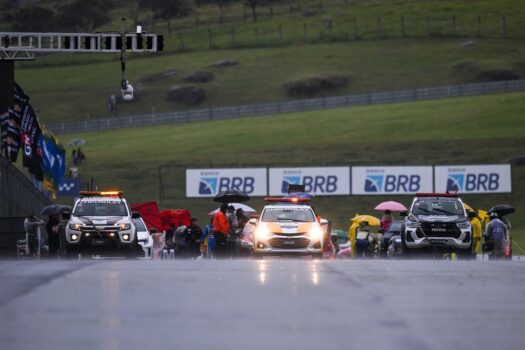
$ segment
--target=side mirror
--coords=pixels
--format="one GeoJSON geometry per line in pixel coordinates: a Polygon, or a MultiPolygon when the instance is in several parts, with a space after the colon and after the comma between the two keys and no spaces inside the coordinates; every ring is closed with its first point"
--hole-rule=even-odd
{"type": "Polygon", "coordinates": [[[139,212],[132,212],[132,219],[137,219],[141,217],[139,212]]]}
{"type": "Polygon", "coordinates": [[[328,223],[328,220],[321,218],[320,221],[320,225],[328,225],[329,221],[328,223]]]}
{"type": "Polygon", "coordinates": [[[407,217],[408,215],[408,210],[403,210],[405,211],[401,211],[400,214],[401,217],[407,217]]]}
{"type": "Polygon", "coordinates": [[[248,223],[253,224],[251,225],[256,225],[257,223],[257,219],[255,218],[253,218],[249,220],[248,223]]]}

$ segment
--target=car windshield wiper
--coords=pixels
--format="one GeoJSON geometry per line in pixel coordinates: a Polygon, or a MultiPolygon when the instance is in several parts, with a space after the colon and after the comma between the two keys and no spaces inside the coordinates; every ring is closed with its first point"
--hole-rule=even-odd
{"type": "Polygon", "coordinates": [[[426,212],[431,214],[435,214],[434,211],[429,210],[422,208],[418,208],[418,210],[426,212]]]}

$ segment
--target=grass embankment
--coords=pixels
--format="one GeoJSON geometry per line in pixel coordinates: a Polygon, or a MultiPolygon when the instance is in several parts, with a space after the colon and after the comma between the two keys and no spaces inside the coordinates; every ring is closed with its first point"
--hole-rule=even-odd
{"type": "MultiPolygon", "coordinates": [[[[473,47],[462,47],[463,39],[402,39],[359,41],[354,42],[311,45],[302,45],[279,48],[240,50],[216,50],[171,55],[149,56],[128,62],[126,76],[143,95],[138,101],[127,104],[119,104],[119,115],[128,115],[179,110],[186,107],[166,101],[166,93],[171,86],[185,83],[182,78],[198,69],[214,72],[215,79],[209,83],[196,85],[205,89],[207,97],[201,108],[256,103],[290,99],[283,87],[286,82],[310,76],[329,75],[349,77],[349,84],[328,94],[347,94],[477,82],[476,75],[470,70],[474,66],[481,70],[498,69],[512,70],[525,77],[525,48],[522,41],[507,39],[476,39],[473,47]],[[148,83],[140,81],[140,77],[175,69],[175,76],[148,83]],[[240,65],[211,69],[209,65],[220,59],[238,60],[240,65]],[[466,68],[458,70],[457,66],[466,68]]],[[[108,116],[107,101],[109,94],[119,94],[120,68],[118,61],[110,62],[87,63],[90,56],[54,56],[53,60],[60,62],[61,66],[33,68],[28,64],[16,69],[16,79],[31,97],[32,104],[42,122],[47,124],[108,116]],[[84,63],[76,65],[67,65],[68,61],[84,63]]]]}
{"type": "MultiPolygon", "coordinates": [[[[88,142],[83,148],[88,160],[80,168],[84,182],[93,176],[99,188],[119,188],[124,190],[130,201],[135,202],[159,199],[159,166],[163,185],[161,207],[187,208],[202,220],[215,205],[211,200],[184,199],[184,173],[181,164],[197,167],[224,166],[232,164],[270,166],[287,165],[409,165],[506,163],[514,157],[524,156],[525,142],[524,93],[516,93],[445,100],[349,108],[230,120],[71,135],[63,139],[64,143],[74,138],[83,138],[88,142]]],[[[380,201],[394,199],[408,205],[412,197],[341,196],[316,198],[316,207],[338,227],[345,228],[349,218],[356,213],[373,213],[372,208],[380,201]]],[[[521,246],[525,247],[525,217],[521,212],[525,206],[525,166],[513,166],[513,194],[463,196],[472,207],[486,209],[498,203],[510,203],[517,207],[518,212],[511,217],[514,235],[521,246]]],[[[264,204],[261,198],[255,198],[249,204],[260,210],[264,204]]]]}

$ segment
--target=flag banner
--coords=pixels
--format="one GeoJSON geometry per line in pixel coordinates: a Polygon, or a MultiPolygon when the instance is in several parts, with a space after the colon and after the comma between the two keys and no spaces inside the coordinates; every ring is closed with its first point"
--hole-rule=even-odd
{"type": "Polygon", "coordinates": [[[65,172],[65,151],[53,134],[46,129],[44,127],[39,139],[39,144],[42,154],[42,168],[44,175],[44,186],[55,194],[56,192],[65,172]]]}
{"type": "Polygon", "coordinates": [[[2,153],[12,162],[16,162],[20,146],[20,115],[15,112],[13,108],[9,108],[7,112],[2,113],[0,116],[1,139],[1,143],[2,153]]]}
{"type": "Polygon", "coordinates": [[[79,177],[70,177],[68,178],[63,178],[61,182],[59,183],[58,188],[58,196],[61,197],[69,196],[70,197],[78,197],[80,192],[81,182],[79,177]]]}
{"type": "Polygon", "coordinates": [[[41,131],[37,118],[32,108],[28,103],[22,108],[21,127],[21,137],[23,149],[23,165],[28,168],[29,172],[33,174],[41,182],[43,177],[43,172],[41,164],[41,152],[38,141],[40,137],[41,131]]]}

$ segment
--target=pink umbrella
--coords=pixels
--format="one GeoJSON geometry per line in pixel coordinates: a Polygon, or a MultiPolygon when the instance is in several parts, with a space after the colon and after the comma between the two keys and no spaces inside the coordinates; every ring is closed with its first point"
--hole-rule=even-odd
{"type": "Polygon", "coordinates": [[[384,211],[388,210],[393,211],[398,211],[396,212],[407,210],[407,208],[402,204],[398,202],[392,201],[386,201],[377,205],[374,209],[380,211],[384,211]]]}

